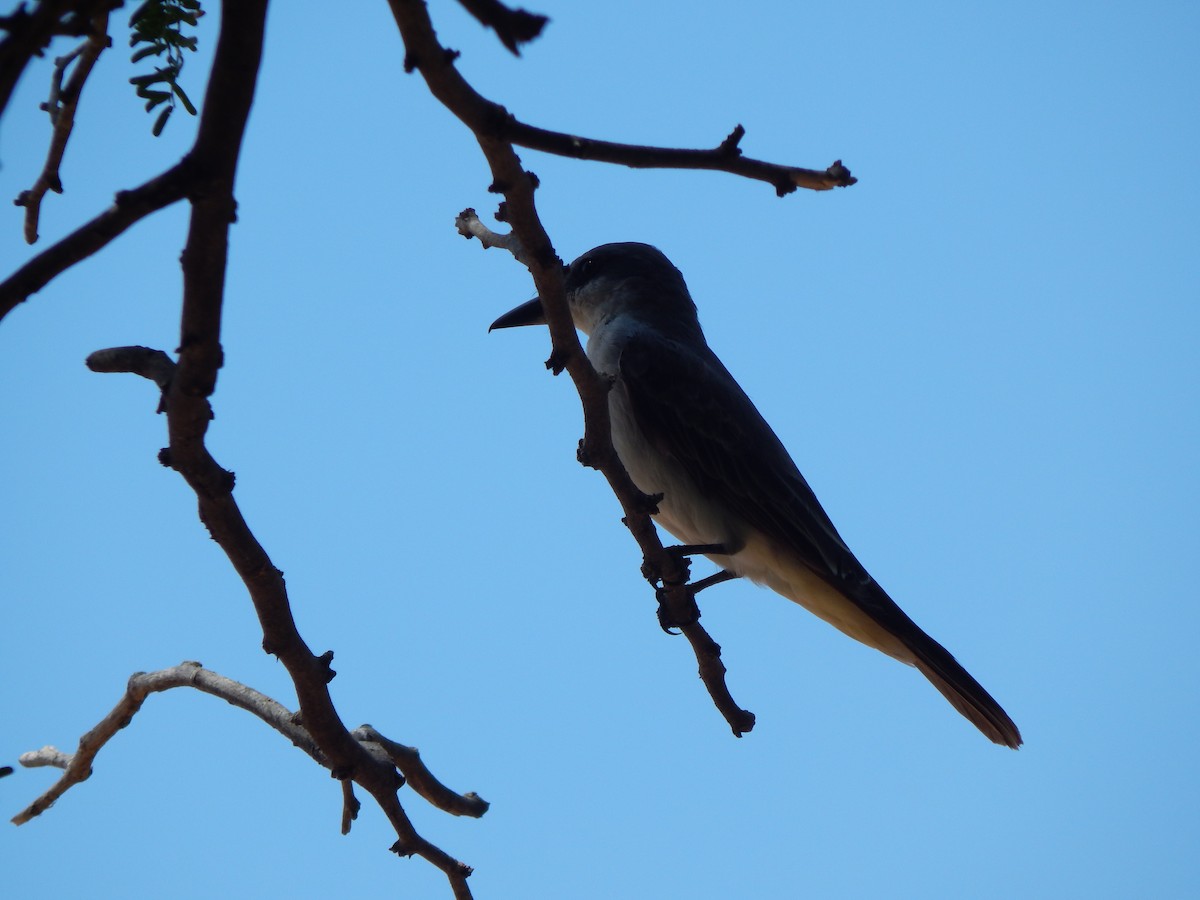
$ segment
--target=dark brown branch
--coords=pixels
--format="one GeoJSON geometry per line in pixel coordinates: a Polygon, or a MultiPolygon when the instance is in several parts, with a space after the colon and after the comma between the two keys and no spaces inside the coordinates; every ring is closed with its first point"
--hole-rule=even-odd
{"type": "Polygon", "coordinates": [[[84,42],[71,53],[55,60],[51,94],[45,108],[52,123],[52,135],[47,157],[42,171],[31,188],[21,193],[15,201],[16,205],[25,207],[24,237],[28,244],[37,242],[41,202],[47,191],[62,193],[60,167],[73,127],[76,109],[83,88],[99,55],[111,43],[108,34],[108,14],[106,10],[91,20],[92,32],[84,42]],[[73,61],[75,66],[64,87],[62,82],[66,69],[73,61]]]}
{"type": "Polygon", "coordinates": [[[108,12],[122,5],[120,0],[40,0],[31,12],[26,11],[24,2],[9,16],[0,17],[0,27],[9,34],[0,44],[0,116],[4,113],[16,84],[25,68],[33,57],[40,55],[55,36],[85,36],[90,33],[90,20],[96,15],[108,12]]]}
{"type": "Polygon", "coordinates": [[[352,736],[360,742],[377,744],[404,776],[409,786],[433,805],[444,811],[460,816],[480,817],[489,809],[489,804],[473,791],[461,795],[442,784],[429,770],[424,763],[417,748],[400,744],[385,737],[369,725],[363,725],[353,731],[352,736]]]}
{"type": "Polygon", "coordinates": [[[339,779],[351,778],[369,792],[389,817],[405,850],[423,857],[446,873],[457,896],[469,897],[466,881],[470,869],[416,834],[396,795],[401,782],[391,764],[374,756],[349,734],[332,702],[327,685],[334,675],[329,665],[332,654],[314,655],[297,630],[282,575],[249,529],[232,494],[233,476],[216,463],[204,444],[212,412],[209,403],[222,362],[221,325],[230,226],[235,219],[234,181],[261,60],[266,0],[225,0],[222,5],[221,26],[195,144],[188,158],[204,188],[191,191],[192,214],[182,260],[184,288],[178,366],[166,392],[169,447],[163,460],[183,476],[198,497],[200,518],[230,560],[246,586],[262,627],[264,649],[278,657],[293,680],[304,725],[339,779]]]}
{"type": "Polygon", "coordinates": [[[520,56],[520,44],[529,42],[538,37],[549,20],[546,16],[527,12],[523,9],[513,10],[497,0],[459,0],[460,4],[483,25],[493,29],[504,46],[515,55],[520,56]]]}
{"type": "Polygon", "coordinates": [[[227,0],[222,5],[220,32],[191,162],[208,176],[208,190],[192,198],[192,216],[183,256],[184,292],[178,367],[168,392],[169,463],[190,483],[199,500],[200,517],[245,582],[264,631],[264,649],[280,657],[295,682],[305,725],[339,772],[350,773],[370,759],[349,737],[337,716],[327,691],[328,667],[303,643],[292,617],[282,576],[250,531],[232,497],[233,476],[218,465],[203,444],[212,413],[207,398],[213,392],[221,360],[220,333],[229,229],[235,218],[234,178],[261,60],[266,0],[227,0]]]}
{"type": "Polygon", "coordinates": [[[472,874],[472,868],[453,858],[418,834],[393,791],[388,795],[375,797],[399,837],[390,850],[401,857],[420,856],[440,869],[448,876],[456,900],[469,900],[472,896],[466,879],[472,874]]]}
{"type": "Polygon", "coordinates": [[[161,391],[157,413],[166,412],[167,392],[176,368],[175,363],[163,351],[139,346],[126,346],[95,351],[86,358],[85,363],[91,371],[102,373],[129,373],[136,374],[154,381],[161,391]]]}
{"type": "MultiPolygon", "coordinates": [[[[601,141],[548,130],[520,122],[502,106],[484,98],[453,67],[453,55],[438,42],[426,10],[420,15],[428,31],[429,41],[409,40],[404,30],[416,28],[415,0],[388,0],[406,43],[405,69],[419,69],[436,98],[471,129],[478,140],[502,142],[567,157],[625,165],[636,168],[668,168],[722,171],[771,184],[780,197],[801,188],[820,191],[853,185],[857,180],[839,160],[824,170],[781,165],[744,157],[738,146],[746,131],[740,124],[712,150],[663,148],[601,141]]],[[[497,189],[504,192],[508,184],[497,181],[497,189]]]]}
{"type": "Polygon", "coordinates": [[[174,373],[175,364],[166,353],[160,350],[139,346],[126,346],[95,351],[87,357],[86,364],[91,371],[99,373],[130,373],[139,375],[155,382],[161,390],[166,390],[174,373]]]}
{"type": "Polygon", "coordinates": [[[64,271],[97,252],[141,219],[184,198],[193,184],[187,157],[181,162],[137,188],[118,193],[112,206],[26,263],[0,284],[0,321],[13,309],[64,271]]]}
{"type": "MultiPolygon", "coordinates": [[[[781,165],[742,156],[739,145],[746,131],[740,124],[712,150],[664,148],[603,141],[553,131],[521,122],[503,107],[483,97],[454,69],[451,54],[439,44],[429,24],[430,43],[414,43],[405,38],[407,69],[419,68],[436,97],[471,129],[479,140],[495,140],[572,158],[618,164],[636,168],[665,168],[722,171],[771,184],[780,197],[801,188],[820,191],[853,185],[857,180],[839,160],[824,170],[781,165]],[[436,87],[430,81],[430,71],[438,83],[436,87]]],[[[398,23],[410,15],[404,9],[416,0],[388,0],[398,23]]]]}
{"type": "Polygon", "coordinates": [[[710,150],[665,148],[625,144],[579,137],[528,125],[510,117],[502,132],[516,145],[571,158],[619,164],[634,168],[700,169],[725,172],[770,183],[781,197],[800,188],[821,191],[854,185],[857,181],[839,159],[825,170],[785,166],[743,156],[738,145],[746,130],[739,124],[716,148],[710,150]]]}
{"type": "MultiPolygon", "coordinates": [[[[686,586],[686,569],[679,557],[665,551],[650,518],[654,503],[636,487],[612,447],[608,402],[609,381],[597,373],[582,350],[565,299],[563,267],[537,215],[533,196],[536,180],[524,170],[507,136],[508,113],[476,92],[454,67],[450,56],[438,42],[424,3],[419,0],[388,0],[405,45],[407,65],[419,69],[432,94],[473,131],[491,169],[494,189],[504,194],[504,220],[511,224],[542,301],[554,348],[548,365],[555,371],[567,370],[579,394],[584,412],[585,434],[580,446],[580,461],[601,471],[622,506],[625,522],[643,550],[643,555],[669,586],[662,589],[668,603],[695,604],[686,586]]],[[[700,675],[719,710],[738,737],[753,726],[753,715],[739,708],[730,698],[717,645],[697,621],[682,631],[690,641],[699,663],[700,675]]]]}

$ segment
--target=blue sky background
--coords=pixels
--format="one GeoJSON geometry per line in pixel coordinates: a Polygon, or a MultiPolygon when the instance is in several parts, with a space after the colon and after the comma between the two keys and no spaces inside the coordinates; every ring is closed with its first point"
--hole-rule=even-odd
{"type": "MultiPolygon", "coordinates": [[[[238,185],[221,373],[209,448],[238,477],[236,498],[288,583],[301,631],[315,650],[336,650],[334,694],[344,718],[418,746],[439,777],[494,804],[482,821],[449,818],[405,791],[406,806],[424,835],[473,866],[477,897],[1194,897],[1200,890],[1197,537],[1200,277],[1200,8],[1190,3],[837,4],[533,4],[554,21],[519,61],[447,0],[431,8],[466,77],[528,122],[596,137],[680,146],[714,146],[740,121],[748,155],[818,168],[840,157],[862,181],[850,190],[776,198],[768,186],[714,173],[641,171],[521,154],[541,179],[539,210],[564,259],[609,240],[659,245],[686,274],[711,343],[778,431],[857,555],[921,625],[949,647],[1014,716],[1028,742],[1017,754],[989,744],[915,672],[852,642],[787,601],[746,583],[704,594],[704,622],[724,648],[733,695],[760,717],[753,733],[734,740],[698,681],[687,642],[660,633],[637,549],[603,480],[573,459],[582,419],[571,384],[544,372],[549,337],[540,330],[486,334],[492,318],[533,294],[529,276],[507,256],[456,236],[451,219],[464,206],[494,212],[487,170],[471,135],[402,70],[402,49],[385,3],[352,3],[341,20],[314,4],[276,4],[238,185]]],[[[49,742],[67,750],[113,706],[129,674],[195,659],[295,706],[283,668],[264,654],[247,594],[196,518],[192,492],[154,459],[166,436],[150,383],[86,371],[86,354],[116,344],[176,347],[185,207],[160,212],[54,283],[0,324],[0,560],[6,614],[0,640],[0,763],[49,742]]],[[[450,895],[436,869],[385,852],[394,837],[373,807],[339,837],[340,793],[327,774],[254,719],[206,695],[158,694],[97,760],[95,775],[34,824],[0,831],[0,889],[7,895],[149,897],[450,895]]],[[[157,141],[132,89],[121,37],[93,73],[62,175],[67,194],[46,199],[39,250],[178,158],[195,131],[181,112],[157,141]]],[[[45,66],[26,73],[0,130],[0,193],[11,198],[37,177],[47,137],[45,66]]],[[[13,815],[54,780],[49,770],[21,771],[0,782],[5,817],[13,815]]],[[[26,258],[18,208],[0,205],[0,260],[6,273],[26,258]]],[[[184,81],[199,100],[216,31],[213,14],[184,81]]]]}

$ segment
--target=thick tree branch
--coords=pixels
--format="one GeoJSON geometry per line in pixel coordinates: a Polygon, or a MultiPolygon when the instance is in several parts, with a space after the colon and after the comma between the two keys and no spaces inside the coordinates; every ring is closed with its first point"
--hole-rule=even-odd
{"type": "Polygon", "coordinates": [[[34,185],[15,199],[16,205],[25,207],[24,237],[28,244],[37,242],[41,202],[47,191],[62,193],[60,169],[66,146],[72,132],[77,105],[83,88],[99,55],[111,42],[108,35],[108,11],[95,15],[91,22],[92,32],[82,44],[69,54],[55,60],[50,98],[44,106],[51,120],[52,134],[46,162],[34,185]],[[74,62],[71,75],[64,86],[63,81],[66,69],[74,62]]]}
{"type": "MultiPolygon", "coordinates": [[[[456,816],[482,817],[488,809],[488,803],[474,792],[457,793],[437,780],[421,760],[420,751],[385,737],[369,725],[360,725],[348,738],[387,769],[398,768],[410,787],[439,809],[456,816]]],[[[95,372],[122,372],[135,374],[151,380],[164,391],[169,391],[178,368],[165,352],[147,347],[110,347],[88,355],[88,367],[95,372]]],[[[333,654],[326,654],[316,659],[319,677],[318,692],[329,698],[325,686],[333,676],[328,666],[333,654]]],[[[349,830],[349,823],[358,812],[358,800],[353,800],[353,794],[347,794],[343,830],[349,830]]],[[[325,766],[336,769],[336,760],[333,764],[315,745],[310,755],[325,766]]],[[[240,549],[245,553],[264,552],[257,544],[240,549]]],[[[283,634],[284,641],[302,643],[299,633],[292,636],[283,634]]],[[[264,554],[262,568],[274,569],[264,554]]],[[[265,599],[270,603],[280,598],[287,607],[287,597],[265,599]]],[[[290,613],[288,608],[280,608],[275,614],[290,613]]],[[[264,627],[264,645],[270,641],[264,627]]],[[[348,760],[349,767],[359,760],[348,760]]],[[[257,714],[257,709],[244,707],[257,714]]],[[[283,713],[295,717],[284,708],[283,713]]],[[[228,554],[230,548],[221,544],[228,554]]]]}
{"type": "Polygon", "coordinates": [[[401,846],[431,862],[446,874],[457,896],[471,895],[465,881],[471,870],[419,836],[403,811],[396,793],[402,782],[391,763],[375,756],[350,736],[329,695],[332,653],[315,655],[300,636],[294,620],[282,574],[249,529],[232,494],[234,476],[216,463],[204,443],[212,412],[208,399],[215,389],[218,371],[222,364],[221,325],[230,226],[235,219],[234,182],[261,60],[267,0],[224,0],[220,31],[194,146],[187,159],[195,180],[189,193],[192,208],[187,239],[181,259],[184,283],[179,360],[165,392],[169,446],[159,458],[183,476],[197,495],[200,518],[245,583],[262,627],[264,649],[280,658],[295,685],[302,721],[336,778],[354,780],[375,798],[394,826],[401,846]]]}
{"type": "Polygon", "coordinates": [[[407,65],[419,69],[432,94],[473,131],[491,168],[494,190],[505,194],[501,217],[513,227],[524,262],[530,270],[545,311],[554,349],[546,365],[556,373],[566,369],[580,394],[586,430],[579,451],[580,462],[602,471],[623,508],[624,521],[638,542],[648,563],[664,579],[662,594],[676,621],[689,621],[682,629],[696,655],[702,680],[736,736],[753,728],[754,716],[733,702],[725,682],[719,646],[696,620],[698,610],[686,619],[678,611],[695,609],[694,598],[686,584],[686,568],[678,556],[665,551],[650,518],[655,503],[635,486],[612,446],[607,393],[612,383],[595,371],[581,348],[565,299],[563,267],[537,215],[533,196],[537,179],[524,170],[508,137],[506,112],[477,93],[453,66],[453,56],[439,44],[422,0],[388,0],[405,45],[407,65]]]}

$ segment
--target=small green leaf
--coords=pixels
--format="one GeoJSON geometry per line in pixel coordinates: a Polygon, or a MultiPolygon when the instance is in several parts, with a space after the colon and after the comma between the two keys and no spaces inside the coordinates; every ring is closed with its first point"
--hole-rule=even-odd
{"type": "Polygon", "coordinates": [[[166,50],[165,46],[158,45],[156,46],[153,45],[142,48],[134,53],[131,58],[131,63],[136,63],[148,57],[160,55],[166,50]]]}
{"type": "Polygon", "coordinates": [[[172,73],[165,70],[156,70],[155,72],[129,78],[129,83],[139,87],[144,87],[155,83],[168,81],[172,80],[172,73]]]}
{"type": "Polygon", "coordinates": [[[145,0],[132,14],[130,18],[130,25],[132,26],[144,17],[149,12],[152,7],[158,7],[158,0],[145,0]]]}
{"type": "Polygon", "coordinates": [[[173,106],[166,106],[160,113],[156,120],[152,129],[152,134],[156,137],[160,136],[170,115],[173,110],[173,106]]]}
{"type": "Polygon", "coordinates": [[[197,110],[181,87],[177,84],[171,84],[172,90],[189,114],[196,116],[197,110]]]}

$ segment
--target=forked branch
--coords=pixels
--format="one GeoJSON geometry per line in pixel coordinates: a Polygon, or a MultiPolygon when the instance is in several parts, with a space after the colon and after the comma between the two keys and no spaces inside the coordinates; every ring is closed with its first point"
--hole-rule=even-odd
{"type": "MultiPolygon", "coordinates": [[[[43,813],[69,789],[90,778],[93,761],[104,746],[129,724],[151,694],[178,688],[192,688],[219,698],[254,715],[278,732],[323,767],[332,767],[301,722],[300,716],[268,696],[241,683],[204,668],[198,662],[186,661],[177,666],[150,673],[137,673],[130,677],[124,694],[113,709],[94,727],[82,736],[75,753],[66,753],[49,746],[19,756],[20,765],[29,768],[48,766],[63,769],[64,773],[54,785],[11,820],[16,825],[24,824],[43,813]]],[[[389,740],[365,724],[354,733],[368,752],[379,745],[390,749],[382,755],[385,760],[398,756],[428,785],[436,785],[437,790],[418,789],[431,804],[456,815],[481,816],[489,805],[474,793],[458,794],[438,782],[419,759],[418,751],[389,740]],[[403,752],[393,755],[390,748],[400,748],[403,752]]],[[[352,799],[351,780],[343,780],[343,788],[352,799]]],[[[343,833],[348,832],[351,814],[343,819],[343,833]]],[[[404,767],[397,761],[396,766],[404,772],[404,767]]],[[[358,810],[348,802],[344,806],[358,810]]]]}

